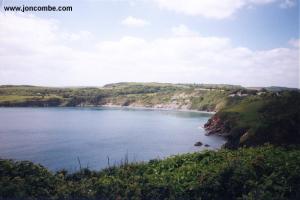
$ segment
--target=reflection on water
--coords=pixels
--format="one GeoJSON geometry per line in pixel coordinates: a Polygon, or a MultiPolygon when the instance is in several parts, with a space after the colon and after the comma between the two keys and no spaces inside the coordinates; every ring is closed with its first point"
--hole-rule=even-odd
{"type": "Polygon", "coordinates": [[[200,141],[211,146],[211,148],[219,148],[224,142],[223,138],[212,136],[208,137],[204,135],[204,130],[201,128],[211,115],[206,113],[131,109],[86,108],[0,108],[0,157],[24,160],[29,160],[43,164],[53,170],[64,168],[72,170],[78,169],[77,157],[79,157],[83,166],[88,166],[92,169],[97,169],[107,167],[107,157],[109,157],[111,163],[117,162],[123,159],[127,152],[130,160],[143,161],[155,158],[160,158],[181,153],[197,151],[205,147],[195,147],[193,143],[200,141]]]}

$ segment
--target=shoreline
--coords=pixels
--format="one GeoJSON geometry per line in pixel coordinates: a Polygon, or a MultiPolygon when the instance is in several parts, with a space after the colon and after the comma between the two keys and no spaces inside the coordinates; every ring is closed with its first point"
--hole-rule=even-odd
{"type": "Polygon", "coordinates": [[[103,105],[87,105],[69,106],[0,106],[0,108],[93,108],[91,107],[99,108],[103,107],[104,108],[112,108],[127,109],[146,110],[166,111],[188,112],[201,113],[208,114],[212,114],[212,115],[216,113],[215,111],[206,111],[187,109],[168,108],[146,107],[140,106],[129,106],[113,105],[109,105],[105,104],[103,105]]]}
{"type": "MultiPolygon", "coordinates": [[[[105,104],[107,105],[94,106],[96,107],[113,108],[124,108],[140,110],[148,110],[165,111],[170,111],[187,112],[203,113],[206,114],[212,114],[212,115],[216,113],[217,112],[209,111],[204,111],[185,109],[168,108],[161,108],[151,107],[135,106],[129,106],[113,105],[109,105],[105,104]]],[[[84,105],[83,107],[85,107],[84,105]]],[[[91,107],[93,107],[92,105],[91,107]]]]}

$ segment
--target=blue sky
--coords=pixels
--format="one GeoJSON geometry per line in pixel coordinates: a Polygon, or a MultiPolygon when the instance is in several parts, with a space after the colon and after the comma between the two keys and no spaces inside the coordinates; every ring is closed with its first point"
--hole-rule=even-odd
{"type": "Polygon", "coordinates": [[[140,81],[218,83],[238,84],[248,86],[265,86],[276,85],[294,87],[299,87],[299,4],[298,0],[182,0],[82,0],[70,1],[42,0],[10,1],[6,0],[4,5],[73,5],[73,12],[58,12],[0,13],[0,35],[8,37],[3,44],[3,54],[0,47],[0,57],[7,66],[0,68],[0,84],[26,84],[59,86],[72,85],[102,85],[109,82],[128,81],[140,81]],[[14,63],[11,58],[25,61],[14,63]],[[26,38],[27,42],[15,42],[26,38]],[[69,78],[60,78],[61,74],[69,78]],[[19,54],[21,48],[23,55],[19,54]]]}
{"type": "Polygon", "coordinates": [[[192,16],[161,9],[154,3],[150,1],[140,0],[133,1],[119,0],[79,0],[67,1],[63,0],[57,1],[58,0],[20,1],[16,0],[14,1],[6,1],[6,5],[69,5],[73,6],[73,12],[69,13],[50,13],[52,12],[32,13],[35,15],[50,18],[54,18],[59,20],[65,28],[73,31],[88,30],[96,34],[103,39],[116,39],[126,35],[131,35],[148,38],[153,38],[168,35],[170,28],[179,24],[184,24],[204,36],[215,36],[232,38],[234,44],[245,46],[255,49],[265,49],[274,48],[279,46],[286,47],[290,38],[299,38],[299,10],[298,1],[294,1],[295,5],[288,8],[281,8],[279,3],[273,3],[241,9],[228,18],[222,20],[216,19],[210,19],[200,16],[192,16]],[[134,16],[151,22],[151,25],[143,29],[132,29],[127,27],[121,26],[120,21],[128,16],[134,16]]]}

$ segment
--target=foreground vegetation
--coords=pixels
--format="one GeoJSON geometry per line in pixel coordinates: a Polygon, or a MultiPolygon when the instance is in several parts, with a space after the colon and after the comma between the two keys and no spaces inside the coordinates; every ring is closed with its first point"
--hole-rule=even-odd
{"type": "Polygon", "coordinates": [[[86,169],[70,174],[64,170],[53,173],[41,166],[26,162],[19,162],[8,160],[0,160],[0,194],[2,198],[20,199],[24,198],[37,199],[156,199],[228,199],[261,199],[265,200],[288,199],[300,199],[300,148],[284,148],[268,146],[254,148],[243,148],[236,150],[207,151],[200,153],[193,153],[171,157],[164,160],[153,160],[147,163],[133,164],[124,164],[118,167],[111,167],[97,172],[86,169]]]}

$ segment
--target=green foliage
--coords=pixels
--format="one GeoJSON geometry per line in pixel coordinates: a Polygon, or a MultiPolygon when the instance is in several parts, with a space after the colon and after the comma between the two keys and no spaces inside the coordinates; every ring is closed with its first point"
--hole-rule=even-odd
{"type": "Polygon", "coordinates": [[[225,107],[227,98],[229,93],[227,92],[229,91],[216,90],[212,90],[210,91],[206,91],[202,92],[199,94],[194,96],[191,100],[192,102],[191,109],[200,110],[208,110],[212,111],[217,109],[218,110],[223,107],[225,107]]]}
{"type": "Polygon", "coordinates": [[[134,163],[111,167],[98,172],[85,169],[70,175],[65,169],[53,174],[41,166],[26,162],[16,162],[9,160],[0,160],[0,197],[4,198],[57,199],[168,199],[255,199],[300,199],[300,150],[296,148],[283,148],[267,146],[256,148],[242,148],[234,151],[230,150],[208,151],[200,153],[193,153],[170,157],[163,160],[152,160],[147,163],[134,163]]]}
{"type": "Polygon", "coordinates": [[[265,95],[257,96],[250,96],[230,106],[226,107],[217,113],[221,120],[226,123],[230,130],[228,134],[229,141],[227,142],[226,147],[234,148],[245,145],[248,146],[254,146],[261,145],[265,143],[270,143],[276,145],[300,144],[300,131],[299,127],[300,121],[300,93],[297,91],[285,91],[278,93],[266,93],[265,95]]]}

